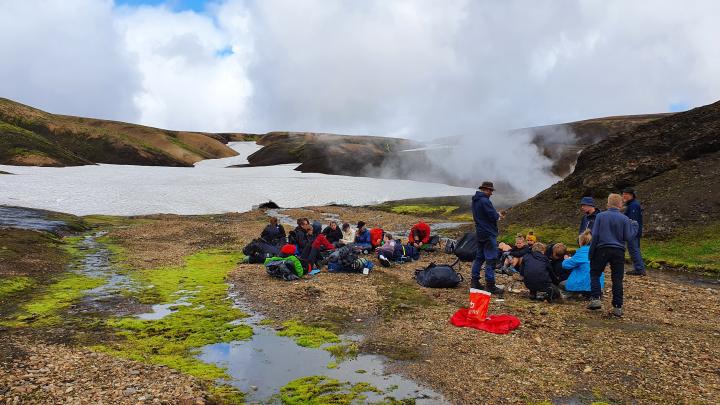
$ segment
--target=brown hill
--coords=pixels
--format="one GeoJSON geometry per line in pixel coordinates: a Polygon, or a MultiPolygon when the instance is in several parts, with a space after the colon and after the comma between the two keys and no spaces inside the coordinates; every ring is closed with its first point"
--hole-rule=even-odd
{"type": "Polygon", "coordinates": [[[720,171],[720,101],[716,103],[660,118],[617,133],[602,141],[588,147],[581,152],[573,173],[543,192],[510,210],[507,222],[531,225],[575,226],[577,203],[582,196],[589,195],[596,197],[600,206],[604,206],[603,202],[609,193],[630,186],[634,187],[645,209],[645,232],[648,236],[662,238],[681,227],[706,224],[720,219],[720,179],[717,175],[720,171]]]}
{"type": "Polygon", "coordinates": [[[244,138],[244,134],[214,134],[166,130],[114,121],[51,114],[7,99],[0,98],[0,164],[50,166],[69,166],[99,163],[172,166],[192,166],[195,162],[205,159],[228,157],[236,155],[235,151],[225,145],[228,140],[234,140],[238,137],[244,138]]]}

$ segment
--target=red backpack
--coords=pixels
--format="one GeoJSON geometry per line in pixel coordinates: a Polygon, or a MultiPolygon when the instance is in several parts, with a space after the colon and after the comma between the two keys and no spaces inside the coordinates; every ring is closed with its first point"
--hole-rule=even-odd
{"type": "Polygon", "coordinates": [[[373,228],[370,230],[371,242],[373,248],[380,246],[382,243],[384,235],[384,230],[381,228],[373,228]]]}

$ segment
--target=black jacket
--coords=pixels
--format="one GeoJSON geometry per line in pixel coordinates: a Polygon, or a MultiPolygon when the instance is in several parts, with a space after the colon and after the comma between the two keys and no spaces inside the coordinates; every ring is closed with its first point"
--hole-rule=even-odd
{"type": "Polygon", "coordinates": [[[526,254],[531,253],[531,246],[527,245],[526,246],[522,248],[518,248],[514,246],[508,251],[508,255],[514,257],[524,257],[526,254]]]}
{"type": "Polygon", "coordinates": [[[550,261],[547,256],[539,252],[531,252],[523,257],[523,260],[519,270],[524,279],[524,282],[527,288],[532,291],[547,291],[551,286],[551,284],[557,284],[558,282],[551,269],[550,261]]]}
{"type": "Polygon", "coordinates": [[[562,267],[562,264],[564,260],[564,256],[558,259],[554,259],[552,256],[553,249],[556,244],[551,244],[547,246],[546,255],[550,262],[551,269],[554,276],[557,280],[556,284],[567,279],[571,272],[571,270],[567,270],[562,267]]]}
{"type": "Polygon", "coordinates": [[[269,224],[264,229],[261,234],[261,238],[266,241],[273,244],[278,244],[286,242],[286,234],[283,225],[275,225],[269,224]]]}
{"type": "Polygon", "coordinates": [[[301,252],[310,242],[307,234],[304,229],[298,226],[292,231],[290,231],[288,239],[289,239],[289,243],[294,244],[298,246],[301,252]]]}
{"type": "Polygon", "coordinates": [[[343,238],[342,230],[338,227],[337,226],[335,230],[333,230],[328,225],[322,232],[327,238],[330,243],[335,243],[339,241],[343,238]]]}

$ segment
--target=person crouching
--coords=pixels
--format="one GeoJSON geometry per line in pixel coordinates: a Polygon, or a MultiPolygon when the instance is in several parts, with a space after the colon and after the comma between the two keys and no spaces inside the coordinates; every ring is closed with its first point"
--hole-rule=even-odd
{"type": "Polygon", "coordinates": [[[550,260],[545,254],[546,246],[538,241],[532,246],[532,251],[524,256],[520,266],[520,274],[523,278],[524,283],[526,287],[530,292],[530,299],[539,299],[538,293],[544,293],[544,298],[549,302],[553,302],[561,297],[561,293],[557,285],[557,280],[552,270],[550,260]]]}

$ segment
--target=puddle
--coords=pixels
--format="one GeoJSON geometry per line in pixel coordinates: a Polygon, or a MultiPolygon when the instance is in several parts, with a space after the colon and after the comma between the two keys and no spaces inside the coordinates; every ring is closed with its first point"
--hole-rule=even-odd
{"type": "Polygon", "coordinates": [[[135,315],[140,319],[145,320],[158,320],[163,318],[167,316],[176,311],[178,306],[187,306],[191,305],[187,300],[190,296],[183,296],[174,302],[166,304],[158,304],[152,305],[150,312],[143,313],[135,315]]]}
{"type": "Polygon", "coordinates": [[[47,219],[47,213],[43,211],[18,207],[0,206],[0,227],[44,231],[55,233],[64,232],[68,230],[68,226],[64,221],[47,219]]]}
{"type": "MultiPolygon", "coordinates": [[[[278,336],[273,328],[257,324],[262,318],[256,314],[242,321],[253,327],[254,337],[248,341],[215,344],[204,347],[199,356],[200,360],[227,368],[228,373],[232,378],[231,385],[247,393],[248,403],[280,403],[277,396],[283,386],[297,378],[318,375],[353,384],[364,382],[373,385],[384,393],[367,393],[366,403],[380,401],[389,396],[398,399],[414,399],[416,404],[449,404],[441,395],[406,378],[396,374],[385,374],[385,357],[374,355],[359,355],[356,359],[340,362],[335,369],[328,369],[328,365],[336,360],[327,350],[302,347],[296,344],[293,338],[278,336]]],[[[346,342],[357,340],[360,336],[342,336],[346,342]]]]}

